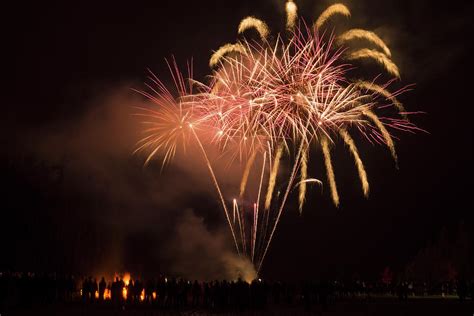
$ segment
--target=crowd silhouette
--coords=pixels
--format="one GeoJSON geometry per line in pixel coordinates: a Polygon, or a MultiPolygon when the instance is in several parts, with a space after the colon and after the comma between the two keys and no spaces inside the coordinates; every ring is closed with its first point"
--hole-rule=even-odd
{"type": "Polygon", "coordinates": [[[189,281],[182,279],[161,277],[146,280],[134,279],[125,280],[119,276],[108,282],[103,276],[100,280],[90,277],[77,277],[69,275],[23,273],[0,273],[0,297],[2,306],[24,306],[28,307],[40,304],[65,303],[90,304],[100,304],[116,307],[124,307],[147,306],[164,309],[183,309],[190,308],[214,310],[230,310],[237,311],[265,309],[268,305],[275,306],[301,306],[308,310],[317,304],[324,310],[328,305],[347,300],[361,299],[368,300],[378,297],[389,297],[403,301],[413,297],[433,296],[457,298],[461,301],[473,299],[474,282],[462,279],[448,282],[418,282],[401,280],[391,283],[379,281],[371,282],[357,279],[348,281],[336,280],[324,280],[308,282],[290,283],[257,279],[249,283],[242,280],[230,281],[225,280],[208,282],[189,281]]]}

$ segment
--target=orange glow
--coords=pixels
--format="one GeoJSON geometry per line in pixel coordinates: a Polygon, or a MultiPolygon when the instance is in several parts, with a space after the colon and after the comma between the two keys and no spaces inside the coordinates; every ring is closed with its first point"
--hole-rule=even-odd
{"type": "Polygon", "coordinates": [[[99,295],[98,291],[95,291],[94,295],[95,299],[99,299],[99,295]]]}
{"type": "Polygon", "coordinates": [[[153,301],[154,299],[155,301],[157,296],[156,292],[152,292],[153,301]]]}
{"type": "Polygon", "coordinates": [[[140,301],[144,301],[145,299],[145,291],[143,288],[140,295],[140,301]]]}
{"type": "Polygon", "coordinates": [[[122,290],[122,295],[125,300],[127,299],[127,297],[128,291],[126,287],[125,286],[122,290]]]}
{"type": "Polygon", "coordinates": [[[110,300],[111,298],[111,291],[109,289],[105,289],[104,293],[103,294],[103,299],[106,300],[110,300]]]}
{"type": "Polygon", "coordinates": [[[126,272],[123,276],[123,281],[127,287],[129,285],[131,277],[130,273],[126,272]]]}

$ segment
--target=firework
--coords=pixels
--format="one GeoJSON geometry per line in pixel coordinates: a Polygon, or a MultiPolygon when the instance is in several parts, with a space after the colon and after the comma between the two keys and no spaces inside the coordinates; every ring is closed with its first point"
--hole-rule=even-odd
{"type": "Polygon", "coordinates": [[[323,152],[326,170],[328,180],[331,193],[331,197],[336,208],[339,204],[339,195],[337,189],[335,178],[335,176],[332,164],[330,151],[328,139],[324,136],[321,141],[322,150],[323,152]]]}
{"type": "Polygon", "coordinates": [[[261,20],[254,17],[247,17],[241,21],[238,28],[238,32],[239,34],[243,34],[246,30],[254,28],[259,34],[262,40],[266,39],[270,32],[268,27],[265,22],[261,20]]]}
{"type": "Polygon", "coordinates": [[[292,1],[291,0],[287,2],[286,5],[285,10],[286,8],[287,19],[286,26],[288,30],[293,30],[295,26],[297,17],[297,8],[296,4],[292,1]]]}
{"type": "Polygon", "coordinates": [[[159,152],[164,156],[163,163],[170,161],[181,145],[185,148],[188,143],[197,144],[217,192],[238,253],[249,258],[259,271],[269,248],[292,188],[298,186],[299,211],[302,212],[309,183],[323,184],[321,180],[308,177],[308,162],[311,148],[321,148],[331,197],[334,205],[340,205],[330,148],[340,136],[348,147],[355,163],[365,197],[369,192],[369,184],[363,163],[351,134],[358,133],[368,139],[387,145],[393,157],[397,161],[394,143],[388,128],[410,131],[418,129],[406,119],[407,113],[396,97],[406,89],[390,93],[387,88],[393,80],[378,84],[375,77],[368,81],[352,78],[353,64],[363,58],[383,65],[388,74],[400,78],[399,71],[386,44],[373,32],[354,28],[337,37],[321,36],[319,31],[333,15],[351,16],[349,10],[342,4],[332,5],[321,14],[312,28],[297,26],[297,5],[289,0],[286,4],[286,24],[288,32],[270,40],[268,25],[253,16],[243,19],[238,28],[239,35],[252,28],[260,34],[261,42],[250,42],[243,37],[238,43],[225,44],[211,56],[209,63],[213,70],[207,83],[193,80],[191,74],[186,80],[174,65],[169,67],[177,90],[174,95],[156,77],[151,76],[150,92],[141,92],[157,105],[153,109],[143,108],[140,113],[145,119],[144,137],[137,146],[137,151],[147,151],[146,164],[159,152]],[[214,165],[207,153],[212,148],[218,148],[230,162],[243,164],[240,186],[236,188],[239,199],[232,199],[232,211],[230,212],[214,170],[214,165]],[[257,194],[247,192],[248,180],[256,162],[262,161],[257,194]],[[365,48],[350,52],[349,45],[353,39],[363,39],[382,51],[365,48]],[[378,116],[389,107],[393,108],[402,117],[378,116]],[[291,173],[280,172],[283,160],[288,160],[291,173]]]}
{"type": "Polygon", "coordinates": [[[275,156],[274,160],[269,179],[269,181],[266,198],[265,201],[265,210],[269,210],[271,202],[273,195],[274,188],[276,183],[277,174],[279,169],[280,161],[283,154],[283,145],[280,145],[277,150],[275,156]]]}
{"type": "Polygon", "coordinates": [[[315,23],[315,28],[320,29],[325,23],[328,20],[333,16],[338,14],[346,17],[350,17],[350,15],[351,15],[349,10],[345,5],[341,4],[336,4],[329,6],[319,17],[315,23]]]}
{"type": "Polygon", "coordinates": [[[245,191],[248,179],[249,174],[254,162],[256,156],[256,152],[253,152],[250,157],[246,164],[246,165],[242,178],[240,188],[240,192],[239,196],[241,200],[243,196],[245,191]]]}
{"type": "Polygon", "coordinates": [[[395,150],[395,146],[393,142],[392,138],[390,134],[383,123],[380,120],[377,115],[373,112],[369,110],[365,110],[367,111],[364,111],[364,115],[371,119],[380,131],[382,135],[384,141],[390,150],[392,156],[396,163],[397,163],[398,160],[397,155],[395,150]]]}
{"type": "Polygon", "coordinates": [[[375,92],[375,93],[379,94],[387,99],[392,102],[392,103],[397,109],[400,113],[406,120],[407,117],[403,105],[398,101],[396,97],[385,88],[381,86],[371,82],[363,81],[357,81],[357,86],[358,86],[362,89],[364,89],[375,92]]]}
{"type": "Polygon", "coordinates": [[[367,58],[377,61],[380,65],[384,66],[388,73],[398,78],[400,78],[399,70],[395,63],[388,58],[384,53],[379,52],[375,50],[369,49],[364,48],[353,52],[348,55],[348,60],[353,60],[367,58]]]}
{"type": "Polygon", "coordinates": [[[384,42],[378,35],[370,31],[365,30],[361,29],[352,29],[337,37],[337,41],[339,45],[343,45],[346,42],[355,39],[364,39],[374,44],[383,50],[384,54],[391,58],[391,54],[390,50],[384,42]]]}
{"type": "Polygon", "coordinates": [[[361,182],[364,195],[364,196],[368,197],[369,191],[369,184],[367,179],[367,175],[362,161],[360,157],[356,146],[352,138],[349,134],[345,129],[340,129],[339,132],[344,141],[348,146],[354,158],[355,163],[358,171],[359,177],[361,182]]]}
{"type": "Polygon", "coordinates": [[[215,67],[219,62],[226,54],[233,53],[243,53],[245,52],[245,48],[240,44],[227,44],[217,49],[219,50],[215,51],[211,58],[209,62],[210,67],[215,67]]]}
{"type": "Polygon", "coordinates": [[[301,180],[299,186],[299,209],[300,215],[302,212],[304,203],[306,195],[306,188],[307,182],[306,184],[307,176],[307,170],[308,154],[308,150],[306,146],[303,150],[303,153],[301,159],[301,166],[300,170],[301,180]]]}

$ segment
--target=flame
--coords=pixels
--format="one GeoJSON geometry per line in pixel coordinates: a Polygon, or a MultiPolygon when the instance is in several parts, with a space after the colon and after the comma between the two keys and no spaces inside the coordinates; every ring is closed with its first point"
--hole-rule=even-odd
{"type": "Polygon", "coordinates": [[[122,291],[122,295],[125,300],[127,299],[127,297],[128,291],[126,287],[123,287],[122,291]]]}
{"type": "Polygon", "coordinates": [[[95,291],[94,295],[95,299],[99,299],[99,295],[98,291],[95,291]]]}
{"type": "Polygon", "coordinates": [[[140,295],[140,301],[144,301],[145,299],[145,291],[143,288],[140,295]]]}
{"type": "Polygon", "coordinates": [[[152,296],[153,300],[156,300],[157,294],[156,292],[152,292],[152,296]]]}

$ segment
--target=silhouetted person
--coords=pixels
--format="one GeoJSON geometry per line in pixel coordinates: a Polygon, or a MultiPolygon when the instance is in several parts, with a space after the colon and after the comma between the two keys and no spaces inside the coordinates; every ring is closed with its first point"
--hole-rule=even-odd
{"type": "Polygon", "coordinates": [[[195,280],[192,287],[192,306],[195,307],[199,305],[201,293],[201,287],[199,283],[195,280]]]}
{"type": "Polygon", "coordinates": [[[459,299],[461,303],[464,302],[465,299],[467,295],[468,291],[468,286],[466,282],[463,278],[461,278],[458,283],[458,290],[457,288],[459,299]]]}
{"type": "Polygon", "coordinates": [[[94,277],[93,281],[91,277],[91,301],[94,300],[95,300],[95,293],[98,292],[98,286],[97,281],[94,277]]]}
{"type": "MultiPolygon", "coordinates": [[[[128,285],[124,285],[127,291],[127,296],[126,298],[127,302],[130,302],[136,299],[136,296],[134,282],[132,279],[130,279],[128,285]]],[[[136,284],[136,281],[135,282],[136,284]]]]}
{"type": "Polygon", "coordinates": [[[82,287],[82,297],[83,301],[87,301],[88,299],[89,292],[90,287],[88,278],[84,278],[83,280],[82,287]]]}
{"type": "Polygon", "coordinates": [[[104,277],[102,277],[99,283],[98,289],[99,295],[99,299],[101,302],[104,298],[104,295],[106,288],[107,285],[105,280],[104,277]]]}
{"type": "Polygon", "coordinates": [[[122,294],[122,290],[121,283],[118,277],[117,276],[115,280],[112,284],[111,291],[111,298],[114,303],[115,304],[119,304],[117,303],[121,300],[122,294]]]}

